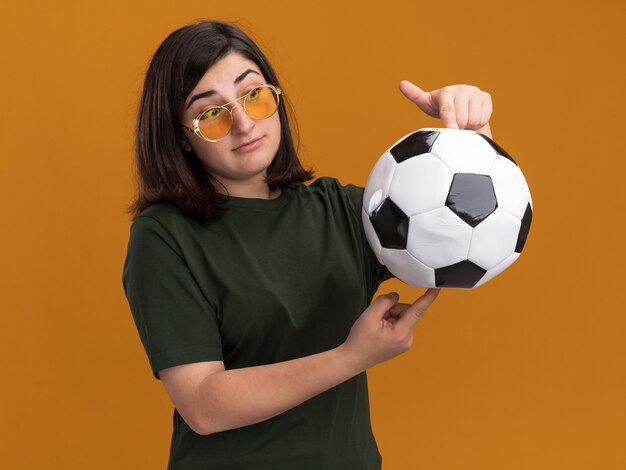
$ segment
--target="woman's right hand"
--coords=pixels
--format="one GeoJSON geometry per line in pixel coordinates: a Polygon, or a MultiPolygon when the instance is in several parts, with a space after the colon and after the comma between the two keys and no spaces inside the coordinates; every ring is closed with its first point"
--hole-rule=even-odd
{"type": "Polygon", "coordinates": [[[355,322],[345,342],[336,348],[290,360],[262,365],[230,369],[225,369],[222,361],[215,361],[190,363],[159,370],[159,374],[174,405],[196,434],[205,435],[259,423],[278,415],[331,388],[352,378],[367,368],[401,354],[411,347],[414,325],[437,296],[438,289],[430,289],[412,305],[398,303],[398,294],[383,295],[374,300],[355,322]]]}
{"type": "Polygon", "coordinates": [[[353,325],[346,341],[338,348],[350,366],[356,369],[360,372],[405,352],[412,346],[414,326],[437,296],[440,290],[439,288],[430,288],[412,304],[398,303],[398,294],[392,293],[377,297],[361,315],[353,325]]]}

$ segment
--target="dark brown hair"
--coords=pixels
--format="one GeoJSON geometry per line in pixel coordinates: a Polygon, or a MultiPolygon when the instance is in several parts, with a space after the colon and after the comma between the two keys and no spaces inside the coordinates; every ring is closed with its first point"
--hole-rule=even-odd
{"type": "MultiPolygon", "coordinates": [[[[238,52],[257,65],[269,83],[281,87],[276,74],[265,56],[253,41],[240,29],[232,24],[214,21],[202,21],[179,29],[170,34],[158,48],[148,68],[138,111],[135,144],[135,162],[138,185],[138,192],[129,210],[134,219],[147,207],[160,202],[172,202],[198,221],[203,221],[223,215],[224,211],[222,204],[228,197],[217,191],[215,185],[219,183],[209,174],[193,151],[187,152],[181,146],[182,134],[181,117],[183,112],[185,99],[212,65],[232,51],[238,52]]],[[[313,170],[305,170],[299,161],[292,137],[289,117],[285,105],[281,105],[278,110],[281,127],[281,138],[278,150],[267,171],[267,182],[271,190],[281,189],[291,184],[305,182],[313,178],[313,170]]],[[[293,120],[294,131],[297,137],[297,123],[293,120]]]]}

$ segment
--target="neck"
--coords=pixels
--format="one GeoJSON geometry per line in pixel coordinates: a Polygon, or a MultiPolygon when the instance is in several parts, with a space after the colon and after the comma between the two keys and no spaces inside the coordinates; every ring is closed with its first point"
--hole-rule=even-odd
{"type": "Polygon", "coordinates": [[[265,182],[230,182],[230,184],[225,185],[228,191],[228,195],[234,197],[264,199],[275,199],[281,194],[281,190],[279,189],[272,191],[265,182]]]}

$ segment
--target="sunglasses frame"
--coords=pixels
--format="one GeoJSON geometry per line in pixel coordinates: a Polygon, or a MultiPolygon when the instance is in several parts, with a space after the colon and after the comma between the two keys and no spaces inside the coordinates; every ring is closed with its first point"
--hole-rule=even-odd
{"type": "Polygon", "coordinates": [[[231,109],[227,108],[228,105],[242,101],[241,106],[248,117],[255,120],[262,120],[271,117],[278,109],[280,102],[280,95],[282,94],[282,90],[278,87],[267,83],[258,86],[252,89],[242,96],[232,101],[219,106],[211,106],[201,111],[192,122],[192,127],[184,126],[182,127],[192,132],[202,139],[209,142],[216,142],[227,136],[232,128],[233,118],[231,109]],[[274,93],[276,97],[276,110],[271,114],[265,118],[259,119],[252,118],[248,113],[245,107],[245,100],[252,91],[259,89],[260,88],[270,88],[274,93]],[[206,113],[215,108],[223,108],[229,113],[231,125],[230,126],[227,133],[222,137],[218,139],[210,139],[201,134],[199,124],[202,116],[206,113]]]}

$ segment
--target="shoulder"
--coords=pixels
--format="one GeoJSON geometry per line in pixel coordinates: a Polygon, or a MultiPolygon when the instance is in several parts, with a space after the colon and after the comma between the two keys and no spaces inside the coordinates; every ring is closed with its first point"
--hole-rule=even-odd
{"type": "Polygon", "coordinates": [[[192,218],[182,211],[176,204],[168,202],[162,202],[152,205],[143,210],[137,217],[134,222],[142,223],[149,220],[153,220],[165,226],[169,225],[175,222],[186,221],[192,220],[192,218]]]}
{"type": "Polygon", "coordinates": [[[161,232],[166,232],[172,235],[179,235],[185,232],[197,230],[201,227],[201,224],[175,204],[168,202],[162,202],[152,205],[142,211],[135,219],[132,223],[131,230],[147,228],[161,232]]]}
{"type": "Polygon", "coordinates": [[[198,231],[200,224],[173,203],[161,202],[144,209],[133,221],[130,228],[130,248],[148,248],[155,249],[159,246],[173,250],[182,256],[182,247],[188,238],[198,231]]]}
{"type": "Polygon", "coordinates": [[[343,185],[337,178],[325,176],[324,177],[320,177],[315,180],[311,182],[308,188],[314,191],[316,190],[321,191],[343,191],[347,188],[352,187],[358,187],[351,184],[343,185]]]}
{"type": "Polygon", "coordinates": [[[350,205],[353,210],[360,212],[360,208],[362,203],[363,188],[353,184],[342,184],[337,178],[331,177],[320,177],[308,185],[301,188],[301,191],[307,192],[313,195],[321,196],[331,200],[343,202],[350,205]]]}

